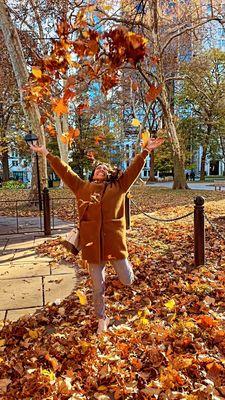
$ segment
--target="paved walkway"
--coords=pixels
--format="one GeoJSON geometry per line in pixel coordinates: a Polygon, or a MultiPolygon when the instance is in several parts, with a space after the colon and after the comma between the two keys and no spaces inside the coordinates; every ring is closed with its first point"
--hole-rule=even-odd
{"type": "MultiPolygon", "coordinates": [[[[187,182],[190,189],[195,190],[211,190],[215,191],[215,187],[214,187],[213,183],[208,182],[201,182],[195,181],[197,182],[191,182],[189,181],[187,182]]],[[[149,182],[147,186],[158,187],[172,188],[173,184],[173,182],[171,181],[169,182],[149,182]]]]}
{"type": "Polygon", "coordinates": [[[41,257],[36,255],[35,248],[46,240],[51,240],[51,238],[42,237],[38,234],[28,234],[18,235],[0,236],[0,320],[16,320],[21,316],[28,313],[32,313],[44,306],[49,302],[53,302],[57,299],[62,299],[68,296],[74,287],[76,280],[75,269],[69,264],[65,264],[57,263],[47,256],[41,257]]]}

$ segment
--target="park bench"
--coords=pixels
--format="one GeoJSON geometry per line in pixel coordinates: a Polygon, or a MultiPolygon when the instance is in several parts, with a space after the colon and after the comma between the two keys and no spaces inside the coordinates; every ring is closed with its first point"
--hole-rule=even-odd
{"type": "Polygon", "coordinates": [[[223,187],[225,187],[225,180],[218,180],[213,182],[215,183],[213,184],[215,188],[216,191],[218,186],[218,190],[222,190],[223,187]]]}

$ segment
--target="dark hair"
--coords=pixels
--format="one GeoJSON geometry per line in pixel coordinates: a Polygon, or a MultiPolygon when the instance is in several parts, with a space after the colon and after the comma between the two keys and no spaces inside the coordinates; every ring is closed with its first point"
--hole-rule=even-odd
{"type": "Polygon", "coordinates": [[[96,168],[100,165],[106,165],[108,168],[108,172],[107,176],[106,183],[112,183],[118,180],[118,178],[122,175],[122,171],[121,169],[117,167],[113,167],[106,163],[103,162],[101,163],[96,164],[89,177],[89,181],[92,182],[93,180],[94,175],[96,168]]]}

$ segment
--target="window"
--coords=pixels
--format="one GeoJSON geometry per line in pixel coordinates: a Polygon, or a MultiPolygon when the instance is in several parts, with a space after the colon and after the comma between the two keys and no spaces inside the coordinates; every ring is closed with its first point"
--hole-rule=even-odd
{"type": "Polygon", "coordinates": [[[129,162],[128,160],[126,164],[127,166],[128,168],[129,166],[129,162]]]}
{"type": "Polygon", "coordinates": [[[135,156],[135,151],[133,151],[132,154],[132,158],[136,157],[135,156]]]}
{"type": "Polygon", "coordinates": [[[18,161],[12,161],[12,166],[18,166],[18,161]]]}
{"type": "Polygon", "coordinates": [[[12,153],[12,157],[18,157],[18,151],[17,150],[13,150],[12,153]]]}
{"type": "Polygon", "coordinates": [[[147,172],[148,171],[144,170],[144,177],[147,177],[147,172]]]}
{"type": "Polygon", "coordinates": [[[17,179],[15,180],[19,180],[23,181],[23,172],[21,171],[14,171],[13,174],[13,178],[17,179]]]}
{"type": "Polygon", "coordinates": [[[126,150],[129,150],[129,144],[126,144],[126,150]]]}

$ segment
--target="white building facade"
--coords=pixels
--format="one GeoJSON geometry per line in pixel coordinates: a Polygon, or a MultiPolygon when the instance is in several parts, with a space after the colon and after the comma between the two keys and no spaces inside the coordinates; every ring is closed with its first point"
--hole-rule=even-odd
{"type": "MultiPolygon", "coordinates": [[[[131,134],[126,136],[122,144],[125,156],[121,166],[124,171],[130,164],[135,156],[136,152],[135,150],[137,141],[137,135],[133,135],[131,134]]],[[[146,157],[146,162],[144,167],[141,172],[140,177],[140,178],[147,181],[150,175],[150,156],[146,157]]]]}
{"type": "MultiPolygon", "coordinates": [[[[32,168],[31,163],[28,163],[27,160],[22,158],[19,154],[18,150],[13,149],[9,151],[8,163],[9,161],[9,174],[10,178],[20,181],[28,185],[31,181],[32,172],[32,168]]],[[[2,172],[2,165],[0,160],[0,169],[2,172]]]]}

